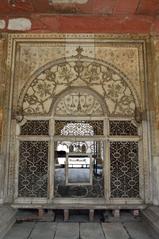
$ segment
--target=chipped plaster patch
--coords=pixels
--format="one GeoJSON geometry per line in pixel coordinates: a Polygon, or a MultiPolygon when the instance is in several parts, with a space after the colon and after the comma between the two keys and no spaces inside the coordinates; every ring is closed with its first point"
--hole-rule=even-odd
{"type": "Polygon", "coordinates": [[[26,18],[17,18],[13,19],[9,19],[8,26],[8,30],[19,30],[23,31],[32,29],[31,28],[31,24],[32,25],[30,20],[26,18]]]}
{"type": "Polygon", "coordinates": [[[0,29],[4,29],[6,25],[5,21],[0,19],[0,29]]]}

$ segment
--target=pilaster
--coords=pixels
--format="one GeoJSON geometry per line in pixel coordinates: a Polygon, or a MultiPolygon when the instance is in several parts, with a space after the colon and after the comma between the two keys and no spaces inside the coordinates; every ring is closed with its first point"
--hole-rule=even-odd
{"type": "Polygon", "coordinates": [[[152,184],[153,204],[155,205],[159,205],[159,186],[158,188],[159,182],[159,36],[153,36],[151,40],[152,45],[152,62],[151,66],[152,74],[152,78],[148,80],[151,82],[149,89],[149,96],[151,112],[151,128],[152,148],[152,184]]]}

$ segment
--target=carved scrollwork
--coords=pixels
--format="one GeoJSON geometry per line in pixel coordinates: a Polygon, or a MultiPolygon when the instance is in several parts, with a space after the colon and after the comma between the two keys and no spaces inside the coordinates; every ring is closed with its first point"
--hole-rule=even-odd
{"type": "MultiPolygon", "coordinates": [[[[108,114],[116,116],[117,115],[132,116],[134,113],[136,100],[126,77],[124,74],[108,63],[87,57],[83,56],[80,51],[76,56],[69,57],[66,59],[58,60],[58,63],[54,62],[44,67],[42,71],[35,76],[27,89],[23,89],[23,94],[22,100],[20,96],[19,104],[22,104],[23,110],[25,114],[48,114],[50,111],[52,106],[52,102],[55,98],[55,96],[61,92],[66,89],[70,89],[70,87],[85,87],[89,89],[92,89],[100,94],[104,98],[106,106],[107,106],[108,114]]],[[[82,101],[82,97],[87,97],[84,95],[79,97],[82,101]]]]}

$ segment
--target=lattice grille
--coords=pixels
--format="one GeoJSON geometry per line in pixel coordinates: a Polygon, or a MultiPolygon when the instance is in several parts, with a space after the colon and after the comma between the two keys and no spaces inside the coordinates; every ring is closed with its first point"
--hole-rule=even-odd
{"type": "Polygon", "coordinates": [[[138,156],[138,143],[136,142],[111,142],[110,145],[110,152],[111,174],[111,197],[114,198],[139,198],[139,177],[138,156]]]}
{"type": "Polygon", "coordinates": [[[24,141],[20,143],[19,165],[19,178],[18,193],[19,197],[47,197],[47,193],[48,173],[48,142],[44,141],[34,142],[36,141],[24,141]]]}
{"type": "Polygon", "coordinates": [[[128,136],[134,136],[138,135],[138,130],[136,126],[130,121],[122,121],[114,120],[116,121],[111,121],[109,122],[110,130],[110,135],[128,136]]]}
{"type": "Polygon", "coordinates": [[[27,121],[22,127],[21,125],[21,135],[48,135],[49,133],[49,121],[43,120],[31,120],[27,121]]]}
{"type": "Polygon", "coordinates": [[[77,121],[79,122],[71,121],[55,121],[55,135],[73,136],[88,136],[99,135],[103,135],[103,121],[77,121]]]}

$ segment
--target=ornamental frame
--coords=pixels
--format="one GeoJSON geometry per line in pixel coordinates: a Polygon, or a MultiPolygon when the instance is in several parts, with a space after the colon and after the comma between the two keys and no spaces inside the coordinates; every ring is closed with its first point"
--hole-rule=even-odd
{"type": "MultiPolygon", "coordinates": [[[[124,119],[118,118],[112,118],[110,119],[104,116],[102,119],[104,123],[104,135],[98,136],[89,137],[59,136],[53,136],[55,131],[55,121],[56,117],[41,117],[41,119],[50,120],[50,125],[49,136],[23,136],[19,135],[17,138],[18,142],[27,140],[28,141],[40,141],[47,140],[49,144],[49,160],[48,169],[49,167],[48,178],[49,183],[48,186],[48,198],[18,198],[18,191],[16,191],[15,199],[15,203],[23,203],[24,201],[27,203],[52,203],[54,199],[54,162],[53,158],[54,152],[54,142],[61,140],[70,140],[75,142],[78,140],[83,140],[81,141],[90,140],[103,141],[104,145],[104,163],[103,167],[104,177],[104,188],[105,188],[104,192],[106,203],[115,204],[133,203],[142,204],[144,200],[144,178],[142,177],[143,173],[143,168],[142,145],[142,132],[141,125],[138,129],[139,134],[136,136],[115,136],[109,135],[109,120],[122,120],[124,119]],[[139,143],[139,157],[138,161],[139,165],[139,178],[140,186],[139,191],[140,195],[140,199],[128,198],[111,198],[110,181],[110,143],[114,141],[137,142],[139,143]]],[[[26,117],[26,119],[34,119],[35,121],[35,117],[26,117]]],[[[125,118],[124,120],[127,121],[133,120],[130,118],[125,118]]],[[[78,117],[72,118],[77,122],[78,117]]],[[[98,117],[90,119],[93,120],[97,120],[98,117]]],[[[17,162],[17,173],[18,171],[18,160],[17,162]]],[[[19,126],[18,124],[16,128],[20,129],[19,126]]],[[[68,199],[72,202],[73,202],[73,199],[68,199]]],[[[66,201],[63,198],[62,202],[66,201]]],[[[18,185],[18,179],[16,184],[18,185]]],[[[20,124],[21,126],[25,121],[24,122],[20,124]]],[[[59,116],[58,119],[59,121],[59,116]]],[[[100,119],[101,121],[101,116],[100,119]]],[[[19,131],[21,130],[16,130],[19,131]]]]}
{"type": "MultiPolygon", "coordinates": [[[[36,34],[31,35],[27,34],[10,34],[9,37],[9,52],[8,62],[7,62],[9,66],[12,66],[12,70],[14,68],[12,60],[15,56],[15,52],[16,44],[21,41],[29,42],[34,40],[36,34]]],[[[112,35],[108,35],[104,34],[101,36],[102,42],[122,42],[127,42],[132,43],[134,40],[134,43],[143,45],[143,50],[145,47],[145,40],[143,40],[143,36],[142,35],[140,39],[134,37],[134,39],[133,40],[127,36],[125,36],[125,39],[116,40],[115,38],[118,36],[112,35]]],[[[148,176],[149,172],[148,171],[149,163],[147,159],[147,151],[144,146],[143,153],[144,151],[144,162],[140,164],[141,166],[141,171],[143,172],[144,167],[146,171],[144,175],[148,176]]],[[[149,180],[146,180],[145,184],[143,181],[144,188],[146,192],[146,197],[143,197],[147,203],[149,200],[149,195],[148,197],[149,191],[148,189],[149,185],[149,180]]],[[[38,35],[41,39],[45,38],[46,42],[47,42],[49,38],[52,39],[52,36],[59,39],[62,35],[51,34],[46,36],[42,35],[38,35]]],[[[13,81],[14,77],[12,74],[11,79],[11,89],[10,94],[12,98],[13,90],[13,81]]],[[[147,123],[143,121],[144,135],[147,135],[147,123]]],[[[53,141],[58,139],[53,139],[53,133],[51,133],[49,138],[45,138],[50,142],[55,142],[53,141]]],[[[12,193],[11,186],[12,188],[10,181],[8,183],[8,189],[10,197],[12,193]]],[[[22,140],[18,133],[19,129],[19,126],[17,126],[17,141],[22,140]]],[[[143,143],[144,145],[148,145],[147,140],[147,136],[144,138],[143,136],[143,143]]],[[[82,35],[82,37],[87,37],[91,41],[92,36],[88,34],[89,35],[82,35]]],[[[10,172],[13,170],[14,173],[14,166],[12,161],[10,165],[11,169],[10,172]]],[[[50,117],[44,117],[50,120],[50,122],[54,123],[54,119],[50,117]]],[[[11,123],[14,129],[15,125],[15,121],[13,119],[11,123]]],[[[68,39],[74,39],[74,35],[70,35],[68,39]]],[[[24,118],[33,119],[37,119],[32,116],[30,117],[26,117],[24,118]]],[[[30,200],[33,202],[37,202],[37,199],[33,200],[34,199],[30,200]]],[[[39,115],[38,118],[44,119],[45,118],[39,115]]],[[[50,189],[50,195],[52,195],[53,195],[53,192],[51,192],[51,186],[50,189]]],[[[142,144],[140,140],[139,139],[141,147],[140,147],[142,150],[142,144]]],[[[107,125],[107,116],[106,119],[105,125],[107,125]]],[[[34,138],[40,140],[40,136],[39,138],[36,137],[34,138]]],[[[53,164],[50,161],[50,165],[52,164],[52,168],[53,168],[53,164]]],[[[106,141],[109,142],[109,140],[107,137],[106,141]]],[[[105,138],[102,137],[102,140],[105,140],[105,138]]],[[[106,147],[108,147],[108,144],[106,144],[106,147]]],[[[50,199],[52,197],[51,196],[48,198],[50,199]]],[[[13,178],[13,175],[10,176],[13,178]]],[[[145,76],[146,78],[146,74],[145,72],[145,76]]],[[[108,196],[109,192],[107,192],[108,196]]],[[[142,196],[144,193],[143,191],[142,196]]],[[[80,37],[79,34],[78,37],[80,37]]],[[[12,101],[9,102],[12,103],[12,101]]],[[[8,118],[11,119],[11,117],[8,118]]],[[[49,126],[52,127],[54,126],[49,126]]],[[[9,131],[10,133],[10,128],[9,131]]],[[[17,145],[18,147],[18,142],[17,145]]],[[[16,175],[15,178],[16,180],[16,175]]],[[[47,202],[49,201],[48,199],[47,202]]]]}

